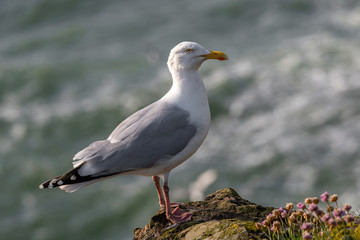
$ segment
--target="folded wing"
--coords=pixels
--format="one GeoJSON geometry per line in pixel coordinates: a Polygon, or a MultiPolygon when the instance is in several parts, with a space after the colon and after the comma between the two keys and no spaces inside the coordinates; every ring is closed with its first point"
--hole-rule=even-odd
{"type": "Polygon", "coordinates": [[[102,177],[140,169],[149,168],[155,165],[158,160],[169,158],[177,154],[184,149],[196,132],[196,127],[189,122],[189,113],[174,105],[155,102],[147,107],[135,113],[121,123],[111,134],[107,140],[98,141],[93,143],[86,148],[75,155],[74,160],[74,167],[82,166],[77,170],[80,176],[102,177]]]}

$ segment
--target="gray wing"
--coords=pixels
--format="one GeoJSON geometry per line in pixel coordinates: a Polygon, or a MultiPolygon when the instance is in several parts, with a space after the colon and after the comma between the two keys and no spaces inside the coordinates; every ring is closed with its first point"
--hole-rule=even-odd
{"type": "Polygon", "coordinates": [[[135,113],[123,121],[111,134],[107,140],[98,141],[93,143],[86,148],[74,156],[74,165],[77,166],[81,163],[85,162],[79,170],[80,175],[103,176],[140,169],[152,167],[158,160],[170,157],[175,155],[184,149],[196,132],[196,127],[189,122],[189,113],[175,105],[156,102],[135,113]]]}

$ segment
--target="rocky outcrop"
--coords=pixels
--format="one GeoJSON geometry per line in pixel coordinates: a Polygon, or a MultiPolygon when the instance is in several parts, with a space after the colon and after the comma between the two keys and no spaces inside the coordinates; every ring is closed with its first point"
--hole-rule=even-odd
{"type": "Polygon", "coordinates": [[[248,201],[242,198],[232,188],[226,188],[209,195],[203,201],[182,203],[179,207],[185,211],[193,212],[192,220],[183,224],[173,225],[166,219],[164,210],[160,210],[151,218],[150,223],[143,228],[136,228],[134,231],[134,240],[153,239],[161,240],[170,239],[184,239],[186,240],[201,239],[213,240],[218,239],[261,239],[265,237],[263,233],[255,228],[255,223],[263,220],[271,212],[273,208],[262,206],[248,201]]]}

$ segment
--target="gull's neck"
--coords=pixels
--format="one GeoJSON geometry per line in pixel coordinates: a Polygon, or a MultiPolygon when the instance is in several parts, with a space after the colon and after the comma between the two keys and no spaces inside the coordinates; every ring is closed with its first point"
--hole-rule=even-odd
{"type": "Polygon", "coordinates": [[[197,69],[193,70],[171,71],[173,81],[173,85],[169,91],[162,99],[178,106],[205,120],[210,119],[210,114],[207,95],[205,87],[203,82],[197,69]]]}
{"type": "Polygon", "coordinates": [[[172,71],[171,73],[173,81],[172,87],[169,91],[164,97],[168,101],[176,103],[182,103],[191,99],[195,100],[199,100],[205,98],[207,103],[207,95],[205,87],[203,81],[201,80],[199,72],[196,70],[188,70],[186,71],[172,71]]]}

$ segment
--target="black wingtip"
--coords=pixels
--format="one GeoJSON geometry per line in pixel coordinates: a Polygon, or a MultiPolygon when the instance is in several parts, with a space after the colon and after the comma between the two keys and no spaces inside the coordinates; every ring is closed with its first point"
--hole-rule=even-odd
{"type": "Polygon", "coordinates": [[[84,176],[80,176],[78,172],[79,168],[84,164],[82,164],[68,172],[64,174],[54,178],[46,181],[39,186],[40,189],[53,188],[59,187],[59,186],[75,184],[88,181],[95,179],[99,178],[98,177],[84,176]]]}
{"type": "Polygon", "coordinates": [[[78,171],[84,163],[83,163],[65,174],[49,180],[43,183],[38,187],[41,189],[50,188],[54,188],[66,185],[70,185],[75,184],[92,181],[97,179],[104,178],[112,176],[117,174],[102,175],[98,176],[81,176],[78,172],[78,171]]]}
{"type": "Polygon", "coordinates": [[[79,181],[75,181],[79,178],[79,174],[77,173],[78,169],[84,164],[82,164],[80,165],[68,172],[62,175],[56,177],[52,179],[46,181],[40,185],[39,186],[40,189],[53,188],[55,188],[64,185],[70,184],[74,184],[78,182],[79,181]]]}
{"type": "Polygon", "coordinates": [[[40,189],[51,188],[58,187],[62,185],[64,183],[60,180],[61,176],[54,178],[49,180],[45,182],[40,185],[39,186],[40,189]]]}

